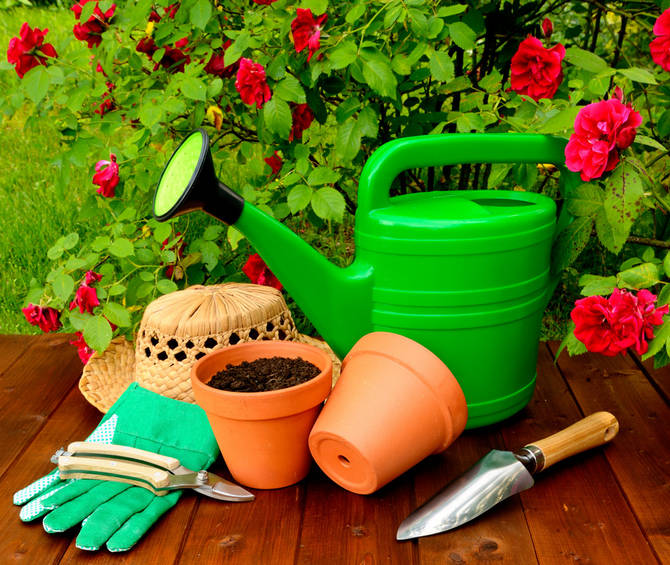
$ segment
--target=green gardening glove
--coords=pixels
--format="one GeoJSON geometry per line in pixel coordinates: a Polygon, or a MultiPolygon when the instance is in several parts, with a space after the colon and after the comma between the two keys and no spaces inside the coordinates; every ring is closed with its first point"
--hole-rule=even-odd
{"type": "MultiPolygon", "coordinates": [[[[14,504],[23,506],[20,512],[20,520],[28,522],[44,516],[43,527],[49,533],[61,532],[81,523],[81,529],[76,540],[77,548],[96,551],[104,544],[112,552],[129,550],[155,522],[179,500],[183,490],[177,490],[160,497],[143,488],[118,482],[83,479],[61,481],[56,469],[49,474],[14,494],[14,504]]],[[[207,469],[218,456],[218,447],[205,414],[199,406],[167,398],[142,388],[134,383],[127,388],[86,441],[120,444],[178,458],[185,467],[195,470],[207,469]]]]}

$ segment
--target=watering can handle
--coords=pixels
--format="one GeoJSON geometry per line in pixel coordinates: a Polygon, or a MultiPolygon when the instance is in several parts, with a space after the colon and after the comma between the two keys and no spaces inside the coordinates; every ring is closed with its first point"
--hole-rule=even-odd
{"type": "Polygon", "coordinates": [[[402,171],[414,168],[472,163],[550,163],[564,169],[566,140],[552,136],[537,134],[502,133],[476,134],[440,134],[401,138],[387,143],[374,152],[365,165],[360,178],[358,196],[358,210],[366,214],[372,210],[390,205],[391,201],[390,190],[392,182],[402,171]]]}

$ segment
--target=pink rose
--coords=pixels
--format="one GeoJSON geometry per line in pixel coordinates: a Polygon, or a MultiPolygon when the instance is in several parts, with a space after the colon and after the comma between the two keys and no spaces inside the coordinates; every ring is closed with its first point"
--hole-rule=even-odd
{"type": "Polygon", "coordinates": [[[652,40],[649,45],[652,60],[659,65],[666,71],[670,71],[670,8],[662,13],[656,21],[653,28],[653,32],[657,37],[652,40]]]}
{"type": "Polygon", "coordinates": [[[26,319],[31,325],[38,326],[43,332],[47,333],[59,329],[62,325],[59,318],[61,313],[50,307],[44,308],[30,303],[28,306],[22,309],[22,311],[26,319]]]}
{"type": "Polygon", "coordinates": [[[249,257],[242,270],[245,273],[252,283],[260,285],[269,286],[281,290],[283,285],[280,282],[267,266],[259,254],[254,254],[249,257]]]}
{"type": "Polygon", "coordinates": [[[528,95],[536,101],[542,98],[552,98],[562,81],[563,76],[561,63],[565,55],[565,48],[560,43],[550,49],[544,48],[540,40],[529,35],[520,45],[511,62],[511,90],[523,95],[528,95]]]}
{"type": "Polygon", "coordinates": [[[272,95],[271,91],[266,81],[265,68],[260,64],[255,63],[249,59],[242,57],[239,61],[239,67],[236,77],[235,86],[239,93],[242,100],[245,104],[251,105],[256,104],[256,107],[260,109],[271,99],[272,95]]]}
{"type": "Polygon", "coordinates": [[[115,189],[119,182],[119,167],[116,161],[116,154],[110,154],[110,160],[103,160],[96,162],[95,169],[96,172],[92,179],[93,184],[99,185],[98,194],[110,198],[115,196],[115,189]]]}
{"type": "Polygon", "coordinates": [[[21,27],[19,36],[11,38],[8,46],[7,55],[7,61],[14,66],[17,73],[21,79],[31,69],[39,65],[47,66],[47,57],[56,58],[57,54],[52,44],[44,44],[44,38],[49,29],[40,30],[37,28],[31,29],[26,21],[21,27]]]}
{"type": "Polygon", "coordinates": [[[291,27],[294,45],[296,52],[300,52],[307,48],[309,53],[307,59],[308,63],[312,56],[320,47],[320,35],[322,27],[327,20],[328,14],[323,14],[315,20],[313,15],[310,9],[302,9],[298,8],[296,18],[291,22],[291,27]]]}
{"type": "Polygon", "coordinates": [[[102,275],[94,272],[95,271],[90,270],[86,272],[84,281],[83,285],[89,286],[95,283],[100,281],[102,279],[102,275]]]}
{"type": "Polygon", "coordinates": [[[625,105],[617,98],[606,100],[590,104],[582,108],[575,119],[574,132],[565,148],[566,162],[567,168],[574,172],[581,172],[581,178],[585,181],[600,177],[605,172],[612,170],[619,161],[619,151],[628,147],[632,144],[642,119],[641,115],[633,109],[629,103],[625,105]]]}
{"type": "Polygon", "coordinates": [[[292,110],[292,128],[289,134],[288,141],[301,140],[303,131],[309,127],[314,119],[314,114],[307,104],[296,104],[292,110]]]}

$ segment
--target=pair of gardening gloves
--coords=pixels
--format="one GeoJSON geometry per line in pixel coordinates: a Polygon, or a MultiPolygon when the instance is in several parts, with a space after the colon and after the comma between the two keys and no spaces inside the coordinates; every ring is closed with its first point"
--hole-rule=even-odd
{"type": "MultiPolygon", "coordinates": [[[[42,517],[44,529],[49,533],[62,532],[80,523],[81,529],[76,539],[76,547],[94,551],[105,545],[112,552],[128,551],[160,517],[177,503],[183,491],[175,490],[164,496],[157,496],[147,489],[119,482],[84,479],[60,480],[57,468],[49,474],[14,494],[13,503],[21,506],[20,517],[22,521],[29,522],[42,517]]],[[[118,444],[150,451],[179,459],[182,465],[195,471],[208,468],[218,456],[218,447],[205,414],[199,406],[167,398],[142,388],[133,382],[107,413],[86,441],[118,444]]]]}

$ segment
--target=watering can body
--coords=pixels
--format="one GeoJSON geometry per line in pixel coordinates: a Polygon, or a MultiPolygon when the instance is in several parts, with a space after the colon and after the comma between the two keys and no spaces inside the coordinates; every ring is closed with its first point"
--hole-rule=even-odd
{"type": "MultiPolygon", "coordinates": [[[[534,134],[445,134],[397,139],[379,148],[366,163],[360,180],[355,226],[355,260],[344,270],[333,265],[290,230],[246,202],[231,222],[246,236],[337,355],[343,357],[361,336],[373,331],[390,331],[414,339],[440,357],[458,379],[468,403],[468,429],[496,423],[525,407],[533,394],[541,319],[556,280],[550,273],[552,243],[563,219],[557,222],[555,201],[541,194],[519,191],[436,191],[390,197],[391,182],[406,169],[465,163],[552,163],[563,169],[565,140],[534,134]]],[[[562,170],[561,184],[578,183],[578,177],[562,170]]]]}

